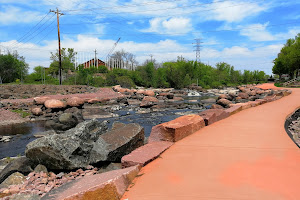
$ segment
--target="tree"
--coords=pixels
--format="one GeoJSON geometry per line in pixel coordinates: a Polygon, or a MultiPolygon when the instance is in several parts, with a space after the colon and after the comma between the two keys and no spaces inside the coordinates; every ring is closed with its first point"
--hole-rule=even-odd
{"type": "MultiPolygon", "coordinates": [[[[61,57],[62,67],[62,71],[67,72],[69,71],[67,70],[74,70],[75,68],[75,57],[76,53],[73,48],[67,48],[69,49],[63,48],[61,50],[61,57]]],[[[58,49],[57,52],[55,54],[51,52],[51,54],[50,58],[52,62],[51,62],[49,70],[49,73],[57,75],[59,74],[59,54],[58,49]]]]}
{"type": "Polygon", "coordinates": [[[296,75],[296,77],[299,76],[300,70],[300,32],[294,39],[292,38],[287,40],[286,44],[284,46],[281,50],[277,57],[274,61],[274,65],[272,70],[273,72],[281,77],[282,74],[286,73],[293,77],[296,75]]]}
{"type": "Polygon", "coordinates": [[[20,57],[16,50],[13,54],[9,53],[6,55],[0,55],[0,83],[6,83],[13,82],[17,79],[23,80],[23,76],[24,78],[28,73],[28,69],[29,69],[28,65],[25,61],[25,58],[21,56],[20,57]]]}
{"type": "Polygon", "coordinates": [[[135,58],[136,56],[131,53],[127,52],[122,49],[121,51],[117,51],[109,57],[111,58],[119,61],[122,61],[130,63],[137,64],[137,62],[135,58]]]}

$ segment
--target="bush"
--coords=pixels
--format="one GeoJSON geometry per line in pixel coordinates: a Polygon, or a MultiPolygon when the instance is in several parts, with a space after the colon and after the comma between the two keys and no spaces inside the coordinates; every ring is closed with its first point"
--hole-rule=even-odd
{"type": "Polygon", "coordinates": [[[135,85],[131,78],[127,76],[121,76],[116,78],[117,82],[117,84],[121,85],[121,87],[127,88],[131,88],[135,87],[135,85]]]}
{"type": "Polygon", "coordinates": [[[92,86],[97,87],[102,87],[106,86],[106,80],[101,77],[94,77],[92,86]]]}

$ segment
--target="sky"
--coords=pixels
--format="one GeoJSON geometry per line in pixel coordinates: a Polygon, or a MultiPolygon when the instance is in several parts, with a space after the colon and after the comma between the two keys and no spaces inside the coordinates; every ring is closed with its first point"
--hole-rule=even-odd
{"type": "Polygon", "coordinates": [[[94,57],[96,49],[97,58],[104,60],[118,39],[121,38],[113,52],[123,50],[135,55],[137,61],[141,64],[146,60],[152,58],[159,62],[176,61],[179,55],[188,60],[196,60],[195,39],[200,39],[200,61],[213,66],[219,62],[225,62],[233,66],[237,70],[261,70],[270,75],[272,74],[273,61],[277,56],[287,39],[295,37],[300,31],[300,1],[266,0],[126,0],[122,1],[114,0],[107,1],[85,0],[0,0],[0,53],[17,50],[29,65],[31,73],[35,66],[49,67],[51,52],[55,52],[58,48],[57,23],[56,13],[48,11],[58,9],[61,14],[60,18],[61,48],[73,48],[77,53],[77,62],[83,62],[94,57]]]}

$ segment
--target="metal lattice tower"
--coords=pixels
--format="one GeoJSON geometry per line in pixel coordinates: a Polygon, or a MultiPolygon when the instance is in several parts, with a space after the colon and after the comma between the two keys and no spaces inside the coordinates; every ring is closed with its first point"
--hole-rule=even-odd
{"type": "Polygon", "coordinates": [[[199,39],[193,39],[197,42],[192,44],[196,44],[194,46],[195,50],[194,50],[196,53],[196,60],[197,62],[201,62],[200,56],[201,46],[202,48],[201,43],[204,43],[202,42],[201,42],[201,38],[197,38],[199,39]]]}

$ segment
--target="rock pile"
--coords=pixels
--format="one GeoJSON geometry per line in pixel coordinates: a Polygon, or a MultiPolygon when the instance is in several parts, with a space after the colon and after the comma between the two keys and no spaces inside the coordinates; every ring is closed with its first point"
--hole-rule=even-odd
{"type": "MultiPolygon", "coordinates": [[[[38,167],[32,172],[25,176],[18,172],[14,173],[7,178],[0,186],[0,194],[5,194],[10,197],[15,194],[15,196],[22,196],[30,195],[39,199],[38,196],[42,197],[51,190],[57,188],[66,183],[70,182],[70,181],[79,179],[83,177],[100,173],[99,169],[95,167],[88,165],[85,170],[81,168],[75,171],[67,173],[61,172],[57,174],[50,172],[48,174],[47,170],[41,171],[37,170],[38,167]],[[10,183],[4,183],[8,181],[10,183]]],[[[8,196],[7,199],[11,199],[8,196]]],[[[29,199],[33,197],[27,198],[29,199]]]]}

